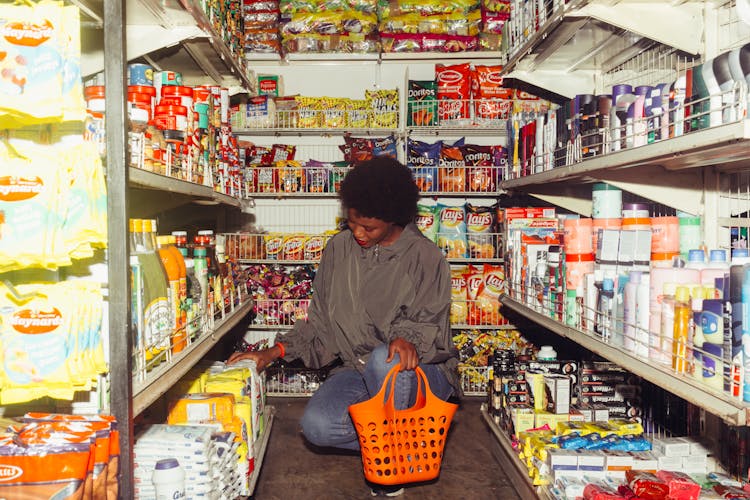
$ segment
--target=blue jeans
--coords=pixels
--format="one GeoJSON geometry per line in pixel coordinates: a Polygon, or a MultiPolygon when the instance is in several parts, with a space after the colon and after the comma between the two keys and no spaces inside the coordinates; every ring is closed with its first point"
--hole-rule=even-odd
{"type": "MultiPolygon", "coordinates": [[[[362,375],[354,369],[343,369],[332,374],[315,392],[308,403],[301,421],[302,430],[307,440],[316,446],[340,448],[350,450],[360,450],[359,443],[355,429],[348,411],[350,405],[372,398],[381,388],[388,371],[400,361],[397,354],[389,364],[385,361],[388,355],[388,345],[380,345],[372,352],[362,375]]],[[[396,381],[394,395],[395,407],[401,409],[411,407],[416,400],[417,388],[417,379],[414,371],[399,372],[396,381]]],[[[427,378],[432,394],[446,401],[454,391],[452,387],[443,373],[437,365],[419,364],[427,378]]]]}

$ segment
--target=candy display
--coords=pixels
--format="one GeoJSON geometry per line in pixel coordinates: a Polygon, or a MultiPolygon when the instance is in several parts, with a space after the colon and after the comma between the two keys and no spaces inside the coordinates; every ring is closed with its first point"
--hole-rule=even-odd
{"type": "Polygon", "coordinates": [[[257,325],[292,325],[296,320],[306,318],[307,309],[312,292],[312,280],[314,276],[314,268],[310,266],[288,267],[265,265],[252,265],[247,268],[249,274],[248,285],[253,295],[255,303],[255,316],[253,323],[257,325]]]}

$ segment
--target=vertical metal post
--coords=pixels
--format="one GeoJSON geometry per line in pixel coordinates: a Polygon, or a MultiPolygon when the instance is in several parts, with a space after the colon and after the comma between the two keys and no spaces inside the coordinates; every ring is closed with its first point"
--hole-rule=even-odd
{"type": "Polygon", "coordinates": [[[127,57],[125,32],[126,0],[106,0],[104,4],[104,71],[106,90],[105,104],[106,110],[107,185],[109,312],[110,409],[118,422],[120,436],[120,498],[133,499],[133,430],[132,389],[132,341],[130,333],[130,296],[127,199],[128,177],[127,124],[125,102],[125,66],[127,57]]]}

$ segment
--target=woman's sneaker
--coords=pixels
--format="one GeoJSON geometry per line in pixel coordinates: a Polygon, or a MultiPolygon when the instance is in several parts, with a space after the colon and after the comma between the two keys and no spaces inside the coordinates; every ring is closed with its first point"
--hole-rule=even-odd
{"type": "Polygon", "coordinates": [[[371,487],[371,495],[374,497],[396,497],[401,496],[404,492],[404,487],[397,485],[393,486],[381,485],[376,485],[372,484],[371,487]]]}

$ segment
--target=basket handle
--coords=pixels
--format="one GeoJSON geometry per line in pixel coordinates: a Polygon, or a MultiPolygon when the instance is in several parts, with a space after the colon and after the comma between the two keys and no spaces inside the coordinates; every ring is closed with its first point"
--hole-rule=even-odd
{"type": "Polygon", "coordinates": [[[395,409],[394,394],[395,384],[398,373],[400,367],[400,363],[396,363],[391,369],[386,376],[381,389],[378,394],[380,400],[384,400],[386,387],[390,385],[390,391],[389,396],[385,402],[385,406],[390,415],[399,412],[407,412],[422,408],[426,405],[428,397],[434,397],[430,390],[429,383],[425,374],[422,369],[418,366],[414,369],[417,380],[417,394],[414,405],[410,408],[404,409],[395,409]]]}

